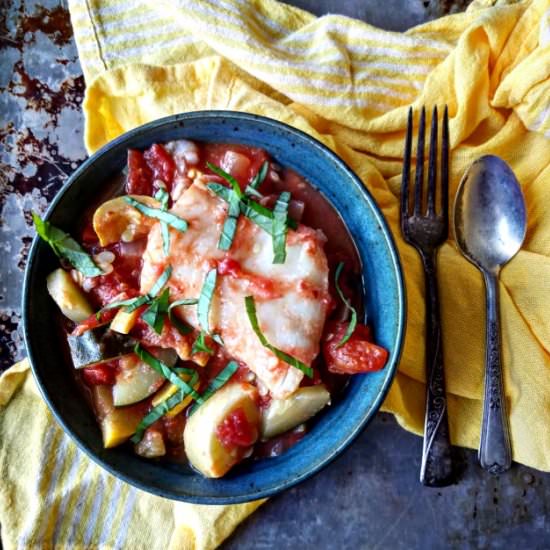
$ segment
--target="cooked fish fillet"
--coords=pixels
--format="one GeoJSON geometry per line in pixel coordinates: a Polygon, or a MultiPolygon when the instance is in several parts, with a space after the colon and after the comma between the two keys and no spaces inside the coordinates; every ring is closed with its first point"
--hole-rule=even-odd
{"type": "MultiPolygon", "coordinates": [[[[185,233],[170,229],[170,252],[168,257],[164,256],[162,238],[159,224],[155,225],[149,234],[141,276],[141,292],[148,292],[168,264],[174,268],[169,282],[171,302],[183,298],[199,298],[206,274],[214,267],[218,272],[215,294],[212,301],[209,320],[211,332],[220,335],[229,354],[247,365],[275,398],[284,398],[295,391],[303,378],[302,372],[277,358],[275,354],[263,346],[253,331],[245,309],[244,297],[254,295],[260,327],[269,342],[309,366],[319,351],[319,344],[330,300],[328,285],[328,264],[323,248],[324,234],[300,224],[296,231],[288,230],[286,249],[286,260],[284,264],[273,264],[272,238],[269,234],[244,216],[240,216],[235,237],[230,251],[221,251],[217,246],[227,211],[227,203],[208,190],[200,181],[195,181],[183,194],[173,207],[172,212],[185,219],[190,225],[185,233]]],[[[195,306],[183,306],[175,309],[181,318],[196,328],[200,328],[195,306]]]]}

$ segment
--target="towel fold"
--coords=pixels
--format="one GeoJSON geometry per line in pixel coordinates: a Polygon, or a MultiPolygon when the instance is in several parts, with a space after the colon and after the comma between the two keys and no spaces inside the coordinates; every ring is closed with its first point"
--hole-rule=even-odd
{"type": "MultiPolygon", "coordinates": [[[[408,106],[449,105],[451,153],[451,197],[467,167],[481,154],[498,154],[512,166],[523,188],[529,213],[526,242],[516,258],[503,270],[500,281],[504,383],[508,405],[514,461],[550,471],[550,433],[545,426],[550,407],[550,205],[546,190],[550,181],[550,0],[501,1],[475,0],[467,12],[439,19],[401,34],[383,31],[349,18],[331,15],[320,18],[272,0],[214,0],[135,2],[124,0],[69,0],[71,16],[87,86],[84,108],[86,116],[85,140],[90,153],[130,128],[169,114],[204,109],[233,109],[272,117],[304,130],[332,148],[357,172],[381,208],[394,233],[404,266],[408,299],[407,334],[402,362],[384,406],[407,429],[420,434],[423,428],[425,389],[424,360],[424,281],[418,254],[401,240],[398,223],[400,175],[408,106]]],[[[0,382],[0,466],[4,483],[0,487],[0,520],[6,549],[22,544],[148,548],[215,548],[259,503],[227,507],[201,507],[175,503],[145,494],[113,478],[84,458],[53,421],[21,364],[6,372],[0,382]]],[[[480,273],[460,255],[451,238],[440,250],[438,263],[451,438],[455,444],[476,448],[479,440],[484,359],[484,293],[480,273]]]]}

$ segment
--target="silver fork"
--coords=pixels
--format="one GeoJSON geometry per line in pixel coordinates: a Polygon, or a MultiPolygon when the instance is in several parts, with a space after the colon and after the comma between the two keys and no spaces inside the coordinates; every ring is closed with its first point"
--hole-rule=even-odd
{"type": "Polygon", "coordinates": [[[409,193],[409,186],[412,148],[413,112],[409,109],[403,168],[401,196],[401,229],[406,242],[416,248],[421,258],[425,275],[426,333],[426,371],[427,387],[425,423],[420,481],[427,486],[444,486],[452,483],[453,469],[447,412],[439,302],[436,271],[436,260],[438,248],[446,241],[448,234],[448,163],[449,139],[447,106],[444,112],[442,132],[440,190],[437,194],[440,201],[439,213],[436,212],[437,163],[438,147],[438,117],[437,106],[433,110],[431,126],[428,171],[427,196],[424,202],[424,152],[426,112],[424,106],[421,112],[418,133],[416,164],[415,187],[411,208],[409,193]]]}

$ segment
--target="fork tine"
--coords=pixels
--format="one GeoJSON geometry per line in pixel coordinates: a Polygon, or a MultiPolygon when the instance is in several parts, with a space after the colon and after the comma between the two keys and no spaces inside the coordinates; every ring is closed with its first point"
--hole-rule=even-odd
{"type": "Polygon", "coordinates": [[[415,196],[414,215],[419,217],[421,213],[423,192],[424,160],[425,125],[425,107],[423,107],[421,113],[418,134],[416,161],[415,196]]]}
{"type": "Polygon", "coordinates": [[[428,171],[427,210],[427,215],[435,215],[435,201],[437,172],[437,152],[438,144],[437,140],[438,134],[438,113],[437,106],[434,106],[432,116],[430,138],[429,160],[428,171]]]}
{"type": "Polygon", "coordinates": [[[402,228],[408,216],[409,208],[409,192],[410,170],[411,159],[412,141],[412,107],[410,107],[408,113],[407,129],[404,154],[403,171],[402,175],[401,194],[401,220],[402,228]]]}
{"type": "Polygon", "coordinates": [[[448,197],[449,175],[449,132],[448,109],[447,105],[445,105],[442,132],[442,144],[441,167],[441,202],[443,221],[444,219],[448,232],[448,197]]]}

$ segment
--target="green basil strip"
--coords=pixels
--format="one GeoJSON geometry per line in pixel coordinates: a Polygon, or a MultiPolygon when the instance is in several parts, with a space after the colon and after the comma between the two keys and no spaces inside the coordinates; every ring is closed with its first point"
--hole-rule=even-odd
{"type": "Polygon", "coordinates": [[[208,168],[216,174],[221,177],[228,182],[231,186],[234,192],[238,196],[239,200],[243,195],[242,191],[239,184],[234,177],[229,174],[219,167],[214,165],[208,162],[206,164],[208,168]]]}
{"type": "Polygon", "coordinates": [[[197,310],[198,321],[202,329],[208,334],[210,334],[209,319],[209,314],[212,298],[215,290],[217,275],[217,270],[214,268],[208,272],[205,278],[198,301],[197,310]]]}
{"type": "Polygon", "coordinates": [[[127,313],[131,313],[143,305],[152,302],[156,296],[164,286],[168,280],[172,272],[172,268],[169,264],[165,269],[159,278],[155,283],[151,289],[150,292],[144,295],[121,301],[111,303],[105,306],[96,313],[96,318],[104,311],[119,307],[124,307],[124,311],[127,313]]]}
{"type": "Polygon", "coordinates": [[[337,347],[340,347],[346,343],[349,339],[353,333],[356,327],[357,323],[357,313],[355,309],[344,295],[339,285],[339,278],[341,273],[344,266],[344,262],[340,262],[337,267],[335,273],[335,286],[338,294],[340,298],[344,304],[351,314],[351,318],[346,331],[344,335],[340,341],[337,345],[337,347]]]}
{"type": "Polygon", "coordinates": [[[180,306],[195,305],[198,303],[198,299],[192,298],[188,298],[190,299],[182,299],[171,302],[169,306],[169,310],[173,309],[172,308],[180,306]]]}
{"type": "Polygon", "coordinates": [[[193,332],[193,328],[181,320],[173,314],[172,310],[168,310],[168,318],[171,323],[178,331],[181,335],[185,335],[189,334],[193,332]]]}
{"type": "Polygon", "coordinates": [[[269,161],[264,161],[259,170],[254,177],[250,182],[249,185],[252,189],[257,190],[259,186],[264,181],[268,171],[269,167],[269,161]]]}
{"type": "Polygon", "coordinates": [[[184,232],[187,230],[188,226],[187,222],[181,218],[167,211],[150,207],[128,196],[124,196],[124,200],[144,215],[164,222],[178,231],[184,232]]]}
{"type": "MultiPolygon", "coordinates": [[[[173,395],[155,407],[140,421],[134,434],[129,440],[135,444],[137,444],[142,440],[145,430],[175,407],[181,403],[188,393],[181,389],[173,395]]],[[[194,385],[198,379],[198,375],[195,370],[193,377],[190,381],[190,384],[194,385]]]]}
{"type": "Polygon", "coordinates": [[[273,213],[274,215],[272,225],[272,239],[274,255],[273,262],[275,264],[284,264],[286,257],[286,241],[288,226],[288,208],[291,195],[289,192],[282,192],[277,200],[273,213]]]}
{"type": "Polygon", "coordinates": [[[252,327],[255,333],[263,346],[272,351],[279,359],[300,370],[309,377],[313,378],[313,369],[309,367],[297,359],[270,344],[262,332],[257,317],[254,296],[247,296],[245,299],[245,305],[247,314],[252,327]]]}
{"type": "Polygon", "coordinates": [[[154,198],[160,202],[163,209],[166,210],[168,207],[169,199],[169,195],[165,188],[159,188],[154,197],[154,198]]]}
{"type": "Polygon", "coordinates": [[[168,256],[170,251],[170,236],[169,227],[167,223],[161,220],[160,224],[162,240],[163,240],[163,251],[165,256],[168,256]]]}
{"type": "Polygon", "coordinates": [[[53,225],[47,221],[41,219],[37,214],[33,212],[32,217],[37,233],[45,242],[49,244],[57,256],[66,260],[77,270],[86,276],[92,277],[104,275],[104,271],[96,265],[92,258],[81,246],[81,245],[68,234],[53,225]]]}
{"type": "Polygon", "coordinates": [[[250,196],[252,196],[258,199],[260,199],[264,198],[264,195],[263,195],[249,184],[245,189],[245,195],[250,196]]]}
{"type": "Polygon", "coordinates": [[[136,297],[120,301],[114,302],[105,306],[99,310],[96,314],[96,319],[100,319],[101,314],[105,311],[126,306],[132,306],[136,302],[143,299],[143,295],[138,297],[136,297]]]}
{"type": "Polygon", "coordinates": [[[239,367],[238,363],[232,359],[224,368],[209,385],[201,396],[205,402],[209,398],[224,385],[225,385],[238,369],[239,367]]]}
{"type": "MultiPolygon", "coordinates": [[[[166,221],[160,221],[161,232],[163,243],[163,251],[166,257],[169,255],[170,245],[170,236],[169,227],[166,221]]],[[[164,212],[168,209],[169,199],[169,195],[165,188],[159,188],[155,195],[155,199],[161,203],[161,208],[164,212]]]]}
{"type": "MultiPolygon", "coordinates": [[[[241,213],[257,225],[270,234],[272,233],[272,220],[274,215],[272,211],[258,203],[248,198],[243,197],[240,202],[241,213]]],[[[208,183],[206,187],[227,202],[230,202],[232,194],[231,190],[225,186],[217,183],[208,183]]],[[[297,222],[291,218],[288,218],[288,227],[295,230],[298,226],[297,222]]]]}
{"type": "Polygon", "coordinates": [[[203,352],[207,353],[211,355],[214,353],[214,350],[208,346],[205,340],[206,333],[204,331],[200,331],[198,335],[193,344],[191,353],[193,354],[203,352]]]}
{"type": "Polygon", "coordinates": [[[134,311],[143,305],[150,302],[151,300],[150,296],[149,295],[145,295],[143,296],[137,297],[134,302],[128,305],[124,308],[125,313],[130,313],[134,311]]]}
{"type": "MultiPolygon", "coordinates": [[[[224,368],[210,383],[206,390],[200,395],[205,403],[216,391],[217,391],[228,382],[235,373],[238,370],[239,366],[237,362],[232,360],[224,368]]],[[[199,408],[200,404],[194,404],[190,410],[190,414],[192,414],[199,408]]]]}
{"type": "Polygon", "coordinates": [[[213,192],[218,196],[227,202],[230,202],[231,197],[233,193],[231,189],[221,184],[215,182],[207,183],[206,187],[213,192]]]}
{"type": "Polygon", "coordinates": [[[189,305],[196,305],[199,301],[196,299],[183,299],[172,302],[169,306],[168,311],[168,317],[170,321],[179,332],[183,335],[193,332],[193,328],[185,323],[174,315],[173,311],[172,311],[174,307],[189,305]]]}
{"type": "Polygon", "coordinates": [[[164,286],[168,281],[172,273],[172,266],[168,265],[148,293],[148,296],[152,298],[156,296],[160,292],[164,286]]]}
{"type": "Polygon", "coordinates": [[[240,200],[236,193],[232,193],[229,202],[229,207],[227,216],[224,223],[218,244],[218,248],[226,251],[230,249],[236,232],[240,210],[240,200]]]}
{"type": "Polygon", "coordinates": [[[260,169],[253,178],[250,182],[245,189],[245,194],[249,196],[254,196],[260,199],[264,197],[257,189],[265,179],[269,166],[269,162],[265,160],[260,169]]]}
{"type": "Polygon", "coordinates": [[[177,387],[191,395],[197,402],[202,403],[202,398],[190,385],[185,382],[169,367],[164,363],[149,353],[138,343],[133,350],[139,358],[177,387]]]}
{"type": "Polygon", "coordinates": [[[160,335],[164,326],[165,317],[168,311],[169,290],[167,287],[161,294],[160,296],[154,299],[149,307],[141,316],[143,320],[153,328],[156,333],[160,335]]]}

